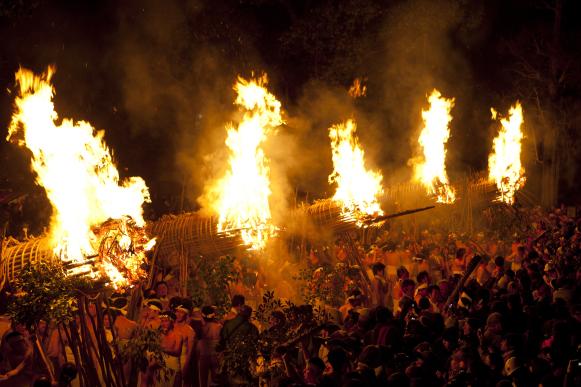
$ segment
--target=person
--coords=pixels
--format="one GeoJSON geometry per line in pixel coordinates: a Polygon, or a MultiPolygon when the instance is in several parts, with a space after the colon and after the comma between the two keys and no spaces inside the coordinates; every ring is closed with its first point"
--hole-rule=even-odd
{"type": "Polygon", "coordinates": [[[362,304],[361,293],[359,289],[354,289],[349,296],[346,301],[346,303],[339,308],[340,318],[341,316],[341,322],[345,322],[351,311],[356,311],[360,308],[362,304]]]}
{"type": "Polygon", "coordinates": [[[461,277],[463,276],[466,269],[467,260],[466,253],[466,249],[464,248],[459,248],[456,252],[455,256],[452,263],[452,274],[455,276],[461,277]]]}
{"type": "Polygon", "coordinates": [[[327,361],[330,371],[326,373],[321,379],[319,386],[324,387],[328,387],[343,386],[347,379],[347,375],[351,369],[348,355],[345,349],[338,347],[331,349],[327,357],[327,361]]]}
{"type": "MultiPolygon", "coordinates": [[[[126,297],[122,297],[111,300],[110,302],[112,314],[114,320],[113,325],[117,338],[119,347],[122,347],[132,338],[138,328],[138,324],[134,321],[126,317],[126,311],[125,309],[128,303],[126,297]]],[[[123,369],[125,380],[129,380],[132,364],[128,361],[123,362],[123,369]]]]}
{"type": "Polygon", "coordinates": [[[511,264],[510,265],[510,269],[515,272],[519,270],[522,266],[523,261],[525,260],[526,252],[526,247],[523,245],[518,245],[515,252],[512,254],[506,257],[506,262],[511,264]]]}
{"type": "Polygon", "coordinates": [[[220,341],[219,346],[224,358],[222,365],[222,372],[226,378],[229,385],[236,386],[241,386],[251,384],[252,380],[250,368],[253,366],[254,359],[246,358],[243,360],[244,364],[231,363],[242,354],[255,351],[249,351],[249,349],[256,344],[259,334],[257,327],[250,321],[252,314],[252,308],[246,305],[240,306],[238,315],[234,318],[225,322],[220,334],[220,341]]]}
{"type": "Polygon", "coordinates": [[[372,302],[372,307],[382,306],[386,306],[387,302],[388,294],[389,290],[388,285],[385,279],[385,265],[381,262],[375,262],[372,267],[373,278],[371,282],[372,292],[371,296],[372,302]]]}
{"type": "Polygon", "coordinates": [[[402,287],[403,281],[408,280],[410,275],[405,266],[400,266],[396,271],[397,280],[393,287],[392,295],[394,308],[397,311],[400,299],[403,297],[402,287]]]}
{"type": "Polygon", "coordinates": [[[24,335],[17,331],[13,331],[5,335],[6,348],[2,354],[5,358],[5,369],[0,374],[0,386],[4,387],[27,387],[32,383],[34,376],[33,369],[33,347],[29,340],[24,335]]]}
{"type": "Polygon", "coordinates": [[[216,311],[214,307],[210,306],[204,306],[201,311],[203,320],[203,324],[200,329],[200,336],[196,346],[196,353],[198,361],[198,385],[201,387],[207,387],[212,383],[218,383],[218,357],[217,348],[220,341],[222,326],[216,316],[216,311]]]}
{"type": "Polygon", "coordinates": [[[162,306],[162,310],[168,310],[169,308],[170,299],[168,296],[168,286],[166,282],[164,281],[158,281],[156,284],[155,289],[158,300],[161,302],[162,306]]]}
{"type": "Polygon", "coordinates": [[[179,386],[181,383],[181,370],[180,359],[182,344],[182,338],[174,329],[174,325],[176,317],[174,313],[170,311],[165,311],[159,314],[161,338],[160,344],[165,356],[165,364],[168,369],[167,380],[158,377],[159,370],[159,365],[155,361],[151,361],[147,369],[146,373],[141,375],[141,382],[142,387],[150,386],[154,385],[159,386],[179,386]]]}
{"type": "Polygon", "coordinates": [[[162,304],[159,300],[155,299],[147,299],[144,303],[145,306],[142,310],[140,318],[140,326],[145,328],[156,329],[160,327],[160,318],[159,316],[162,309],[162,304]]]}
{"type": "Polygon", "coordinates": [[[194,330],[189,324],[188,318],[190,313],[190,309],[185,302],[175,307],[176,320],[174,325],[174,329],[177,334],[181,336],[182,340],[182,345],[180,359],[181,367],[182,365],[181,373],[183,377],[183,383],[184,387],[190,386],[192,377],[191,374],[191,369],[190,365],[192,360],[192,356],[194,352],[196,338],[194,330]]]}

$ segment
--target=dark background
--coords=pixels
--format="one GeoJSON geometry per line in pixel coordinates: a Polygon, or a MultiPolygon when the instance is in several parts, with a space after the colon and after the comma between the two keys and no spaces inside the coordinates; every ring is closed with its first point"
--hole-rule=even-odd
{"type": "MultiPolygon", "coordinates": [[[[451,182],[469,172],[485,170],[492,140],[498,127],[490,118],[491,106],[505,114],[516,99],[521,99],[525,112],[523,155],[530,195],[543,205],[578,204],[581,113],[581,2],[573,0],[446,0],[438,1],[356,0],[213,0],[167,1],[141,0],[48,1],[3,0],[0,4],[0,125],[4,139],[12,112],[14,75],[19,65],[41,72],[55,63],[56,109],[60,116],[89,121],[97,129],[106,129],[106,138],[123,176],[142,176],[153,194],[147,217],[197,208],[206,181],[221,174],[224,156],[225,123],[235,118],[232,87],[237,75],[267,72],[272,92],[282,101],[287,123],[267,146],[274,178],[279,180],[283,196],[321,197],[331,192],[326,179],[332,168],[327,127],[355,115],[370,166],[381,169],[386,185],[410,180],[411,168],[406,164],[413,153],[421,124],[420,110],[426,107],[426,95],[437,87],[445,97],[456,97],[447,160],[451,182]],[[368,97],[352,100],[345,92],[355,77],[367,78],[368,97]]],[[[49,214],[41,188],[35,187],[27,152],[3,141],[0,145],[0,190],[29,194],[23,210],[31,223],[45,224],[49,214]]]]}

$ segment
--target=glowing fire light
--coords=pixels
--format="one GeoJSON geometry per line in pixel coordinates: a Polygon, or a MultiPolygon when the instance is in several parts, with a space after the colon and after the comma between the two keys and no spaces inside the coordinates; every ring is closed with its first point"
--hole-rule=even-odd
{"type": "MultiPolygon", "coordinates": [[[[521,164],[521,142],[523,138],[523,132],[520,130],[523,123],[523,114],[521,105],[518,101],[509,111],[509,117],[500,119],[501,128],[497,136],[493,141],[493,151],[489,156],[489,179],[496,183],[499,193],[499,200],[509,204],[513,204],[515,196],[517,190],[524,186],[526,180],[525,171],[521,164]]],[[[491,108],[493,120],[498,116],[495,110],[491,108]]]]}
{"type": "Polygon", "coordinates": [[[348,93],[351,97],[355,99],[356,98],[365,97],[367,93],[367,87],[364,83],[366,79],[362,80],[360,78],[356,78],[353,83],[350,87],[348,91],[348,93]]]}
{"type": "Polygon", "coordinates": [[[274,234],[275,229],[271,222],[271,215],[269,200],[271,193],[268,160],[261,145],[274,130],[283,123],[280,102],[265,87],[268,79],[264,76],[250,81],[239,78],[233,89],[238,93],[235,102],[244,112],[241,122],[235,127],[229,124],[226,144],[229,149],[229,169],[211,190],[216,198],[211,205],[219,215],[218,231],[239,230],[245,243],[251,245],[251,249],[263,249],[269,237],[274,234]]]}
{"type": "Polygon", "coordinates": [[[364,216],[383,215],[377,197],[383,193],[382,182],[383,177],[381,173],[367,170],[365,166],[364,153],[355,135],[356,123],[352,120],[348,120],[343,124],[334,125],[328,130],[331,141],[334,170],[329,177],[329,183],[337,183],[337,189],[333,199],[341,205],[343,214],[353,216],[360,221],[364,216]]]}
{"type": "MultiPolygon", "coordinates": [[[[95,230],[109,219],[118,220],[123,238],[113,243],[111,237],[109,243],[134,249],[135,236],[128,234],[127,219],[138,228],[143,227],[142,204],[150,200],[147,186],[141,178],[135,176],[121,182],[109,150],[103,141],[104,131],[96,131],[88,122],[64,119],[59,123],[52,99],[55,91],[50,82],[55,68],[49,67],[46,73],[38,76],[25,69],[21,69],[15,74],[19,87],[19,93],[15,100],[15,109],[9,129],[7,140],[16,142],[30,150],[32,154],[31,164],[36,176],[36,183],[44,187],[52,206],[52,213],[49,236],[55,253],[64,261],[83,262],[89,257],[99,256],[101,261],[96,263],[101,273],[106,273],[115,285],[126,285],[125,272],[136,273],[144,258],[143,254],[124,254],[125,261],[120,263],[122,268],[112,262],[111,250],[106,254],[98,254],[103,241],[95,230]]],[[[149,246],[149,240],[143,240],[144,234],[137,239],[149,246]]]]}
{"type": "Polygon", "coordinates": [[[449,139],[450,133],[449,124],[452,119],[450,112],[454,104],[454,99],[447,99],[441,96],[440,91],[434,90],[429,97],[430,110],[422,110],[422,117],[424,122],[424,126],[418,140],[423,150],[423,156],[418,159],[411,160],[414,165],[415,179],[421,182],[427,188],[428,193],[437,197],[437,202],[444,203],[453,203],[455,200],[455,191],[449,183],[445,164],[446,152],[445,145],[449,139]]]}

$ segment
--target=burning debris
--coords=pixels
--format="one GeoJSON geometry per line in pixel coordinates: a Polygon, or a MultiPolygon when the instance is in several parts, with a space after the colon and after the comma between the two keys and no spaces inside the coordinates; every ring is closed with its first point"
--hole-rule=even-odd
{"type": "Polygon", "coordinates": [[[351,97],[355,99],[358,98],[365,97],[367,93],[367,87],[365,84],[366,79],[364,79],[356,78],[353,82],[348,91],[348,93],[351,97]]]}
{"type": "Polygon", "coordinates": [[[419,137],[418,142],[422,149],[423,154],[420,156],[411,160],[414,166],[414,178],[422,183],[426,188],[429,194],[436,196],[437,202],[449,204],[454,202],[456,198],[454,189],[449,182],[446,170],[446,144],[450,136],[449,124],[452,119],[450,112],[454,104],[454,99],[447,99],[441,96],[440,92],[434,89],[428,99],[430,104],[430,110],[422,110],[422,118],[424,122],[424,126],[419,137]]]}
{"type": "Polygon", "coordinates": [[[337,189],[332,199],[342,208],[342,216],[353,217],[359,221],[366,217],[384,215],[377,198],[383,193],[382,182],[383,177],[380,172],[367,170],[365,166],[364,152],[355,134],[357,124],[351,118],[344,123],[333,126],[329,129],[329,136],[331,140],[332,157],[334,169],[328,179],[330,184],[337,183],[337,189]]]}
{"type": "MultiPolygon", "coordinates": [[[[55,255],[65,262],[81,264],[88,259],[99,257],[94,263],[98,273],[103,274],[116,286],[125,285],[141,277],[140,268],[145,258],[145,250],[153,245],[144,233],[143,204],[150,201],[148,189],[143,179],[137,177],[121,180],[108,148],[103,140],[104,131],[96,131],[88,122],[65,119],[58,123],[58,114],[54,109],[53,96],[55,91],[51,83],[55,68],[49,67],[46,73],[38,75],[21,68],[16,74],[19,90],[7,139],[29,149],[32,154],[31,164],[36,176],[36,182],[45,189],[53,210],[49,232],[50,246],[55,255]]],[[[91,270],[86,273],[97,277],[95,271],[91,270]]]]}
{"type": "MultiPolygon", "coordinates": [[[[510,108],[508,118],[504,118],[500,119],[501,127],[497,136],[493,141],[493,151],[489,156],[488,164],[489,172],[489,179],[495,182],[499,193],[498,199],[503,202],[510,205],[514,203],[515,193],[526,183],[525,170],[521,163],[521,142],[523,138],[523,134],[521,128],[524,121],[522,107],[518,101],[514,106],[510,108]]],[[[497,120],[497,112],[493,109],[491,109],[493,119],[497,120]]]]}

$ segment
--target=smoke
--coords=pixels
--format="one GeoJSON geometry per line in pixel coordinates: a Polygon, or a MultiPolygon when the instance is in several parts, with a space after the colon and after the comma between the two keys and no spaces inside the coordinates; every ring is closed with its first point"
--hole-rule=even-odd
{"type": "MultiPolygon", "coordinates": [[[[421,109],[427,106],[426,96],[436,87],[444,96],[456,98],[447,157],[448,169],[453,183],[455,173],[465,172],[469,165],[486,165],[488,131],[489,113],[471,71],[472,65],[465,55],[465,48],[477,43],[485,33],[482,11],[478,5],[452,0],[436,4],[427,0],[418,0],[391,6],[374,32],[356,37],[355,45],[373,48],[356,68],[350,79],[343,79],[341,84],[312,79],[305,81],[297,98],[290,100],[276,92],[277,78],[284,79],[284,74],[270,73],[271,89],[284,105],[286,124],[265,143],[265,152],[270,161],[272,189],[271,205],[275,220],[284,221],[295,201],[332,196],[334,189],[326,180],[332,169],[328,127],[354,117],[358,125],[357,134],[365,151],[367,168],[381,170],[386,186],[409,181],[413,172],[406,162],[414,153],[421,124],[421,109]],[[368,97],[355,100],[349,97],[347,90],[352,80],[360,75],[367,78],[368,97]]],[[[224,174],[227,158],[225,124],[237,120],[232,87],[238,74],[249,75],[266,67],[258,51],[252,23],[236,23],[237,16],[223,6],[200,1],[158,3],[152,0],[121,6],[119,13],[119,40],[117,58],[120,64],[124,103],[134,135],[151,139],[149,149],[159,161],[146,178],[157,179],[160,197],[152,199],[163,200],[164,194],[182,192],[181,203],[169,203],[170,211],[195,208],[206,184],[224,174]],[[234,31],[223,34],[211,21],[220,20],[210,13],[218,13],[234,31]]]]}
{"type": "MultiPolygon", "coordinates": [[[[370,77],[372,84],[382,85],[384,126],[385,130],[374,133],[374,143],[384,138],[389,138],[388,148],[381,160],[382,165],[389,164],[396,168],[406,167],[406,162],[417,150],[417,140],[421,126],[421,109],[427,107],[427,97],[435,87],[447,98],[455,97],[455,106],[452,112],[451,137],[448,143],[447,166],[450,171],[464,171],[481,157],[484,163],[487,149],[482,148],[487,133],[488,108],[481,105],[476,81],[471,70],[472,66],[466,54],[466,49],[482,37],[482,10],[476,5],[469,5],[461,1],[434,2],[425,0],[410,1],[392,8],[386,20],[382,32],[385,48],[383,61],[372,69],[373,73],[370,77]],[[481,121],[485,116],[487,121],[481,121]]],[[[406,175],[411,178],[411,167],[396,174],[399,179],[406,175]]]]}
{"type": "MultiPolygon", "coordinates": [[[[117,48],[115,57],[118,63],[125,110],[127,114],[132,136],[143,139],[155,163],[147,173],[147,179],[155,181],[158,192],[153,192],[153,202],[161,202],[162,212],[192,209],[207,180],[224,166],[218,161],[224,160],[225,123],[232,119],[233,86],[237,74],[248,72],[249,68],[260,67],[246,34],[241,25],[231,19],[235,16],[224,5],[195,0],[187,1],[166,1],[144,0],[120,5],[118,13],[119,27],[117,48]],[[164,201],[166,197],[179,197],[179,203],[164,201]]],[[[143,160],[149,164],[152,160],[143,160]]]]}

